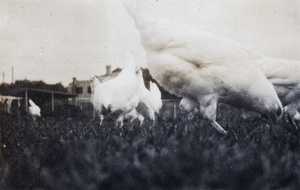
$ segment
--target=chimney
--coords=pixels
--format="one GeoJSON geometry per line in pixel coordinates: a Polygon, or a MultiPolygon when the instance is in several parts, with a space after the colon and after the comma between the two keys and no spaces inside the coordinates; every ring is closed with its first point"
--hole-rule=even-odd
{"type": "Polygon", "coordinates": [[[76,81],[77,81],[76,77],[73,77],[72,88],[72,93],[74,94],[75,93],[76,85],[76,81]]]}
{"type": "Polygon", "coordinates": [[[110,75],[111,73],[111,67],[112,66],[108,65],[106,67],[106,75],[110,75]]]}

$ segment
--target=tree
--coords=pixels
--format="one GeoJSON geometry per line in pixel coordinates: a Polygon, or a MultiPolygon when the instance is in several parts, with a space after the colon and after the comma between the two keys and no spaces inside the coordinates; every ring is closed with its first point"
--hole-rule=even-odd
{"type": "Polygon", "coordinates": [[[14,83],[12,84],[8,84],[4,83],[0,85],[0,94],[5,95],[9,95],[21,88],[25,88],[38,89],[54,91],[63,92],[68,92],[66,87],[65,87],[60,83],[52,84],[48,84],[41,80],[39,81],[31,81],[24,79],[26,80],[18,80],[14,83]]]}

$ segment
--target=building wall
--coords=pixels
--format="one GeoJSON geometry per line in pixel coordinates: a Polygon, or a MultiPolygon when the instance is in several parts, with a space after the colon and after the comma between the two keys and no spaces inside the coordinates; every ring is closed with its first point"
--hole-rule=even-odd
{"type": "Polygon", "coordinates": [[[0,113],[11,113],[15,107],[16,107],[17,110],[20,106],[21,108],[21,100],[24,99],[20,97],[8,96],[0,95],[0,113]],[[11,106],[14,105],[15,102],[16,106],[11,106]]]}
{"type": "Polygon", "coordinates": [[[73,81],[73,83],[70,83],[68,87],[68,92],[71,93],[77,94],[79,99],[84,98],[90,98],[91,96],[91,89],[89,80],[85,80],[81,81],[76,80],[76,78],[74,78],[73,81]]]}
{"type": "MultiPolygon", "coordinates": [[[[74,76],[73,81],[73,82],[69,84],[68,88],[68,92],[71,93],[76,94],[79,96],[75,99],[74,97],[71,101],[70,99],[70,103],[74,104],[78,105],[77,104],[81,102],[85,102],[91,98],[91,92],[90,81],[88,80],[83,80],[81,81],[77,80],[74,76]]],[[[121,71],[122,70],[118,68],[113,71],[111,71],[111,67],[109,65],[107,66],[106,67],[106,74],[99,76],[95,76],[100,80],[98,81],[102,82],[115,78],[121,71]]]]}

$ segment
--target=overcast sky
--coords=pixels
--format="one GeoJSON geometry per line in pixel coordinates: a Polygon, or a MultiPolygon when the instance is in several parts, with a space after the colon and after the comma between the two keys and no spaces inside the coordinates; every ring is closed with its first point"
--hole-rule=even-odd
{"type": "MultiPolygon", "coordinates": [[[[89,79],[91,75],[98,75],[105,74],[105,65],[112,65],[113,69],[117,67],[125,67],[132,53],[138,65],[145,66],[145,53],[140,44],[138,32],[132,20],[122,6],[122,0],[0,0],[0,61],[1,83],[3,79],[1,74],[5,71],[5,82],[11,82],[11,69],[13,65],[15,80],[25,79],[34,80],[43,80],[48,83],[62,82],[65,86],[72,81],[72,77],[82,80],[89,79]]],[[[175,0],[153,0],[154,14],[178,22],[193,25],[201,29],[230,38],[264,55],[277,58],[294,59],[300,60],[300,0],[294,0],[175,0]]]]}

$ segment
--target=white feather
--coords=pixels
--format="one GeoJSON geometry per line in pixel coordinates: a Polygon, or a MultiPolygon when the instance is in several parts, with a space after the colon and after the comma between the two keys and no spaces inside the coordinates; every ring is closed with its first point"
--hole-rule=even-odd
{"type": "Polygon", "coordinates": [[[257,55],[238,44],[226,38],[205,32],[189,26],[181,25],[162,19],[152,18],[143,4],[144,0],[138,3],[126,1],[124,6],[135,21],[136,26],[140,33],[142,45],[147,52],[147,61],[149,70],[154,79],[163,87],[170,92],[179,96],[195,100],[200,104],[200,114],[206,119],[220,132],[226,134],[226,131],[215,121],[216,117],[216,111],[218,102],[226,103],[234,106],[251,110],[266,114],[275,121],[281,117],[282,110],[282,106],[272,85],[266,78],[261,71],[254,66],[251,62],[257,55]]]}
{"type": "Polygon", "coordinates": [[[93,105],[93,101],[94,97],[93,99],[95,88],[95,87],[101,84],[100,81],[95,77],[97,76],[94,76],[90,78],[90,82],[91,92],[91,99],[90,100],[93,105]]]}
{"type": "Polygon", "coordinates": [[[139,98],[136,95],[137,88],[138,86],[135,71],[135,65],[131,63],[127,68],[123,69],[117,77],[106,82],[102,83],[94,76],[91,80],[91,85],[94,89],[94,94],[92,97],[92,102],[96,111],[97,111],[100,116],[104,114],[104,109],[109,111],[109,116],[115,117],[115,118],[123,127],[123,119],[125,115],[137,107],[139,98]]]}
{"type": "Polygon", "coordinates": [[[291,60],[277,59],[270,58],[266,57],[262,57],[262,58],[254,60],[255,65],[263,72],[268,79],[273,85],[284,107],[285,106],[291,104],[296,103],[300,101],[300,61],[291,60]]]}
{"type": "Polygon", "coordinates": [[[278,59],[261,56],[256,56],[252,57],[252,61],[256,67],[260,69],[267,78],[273,85],[278,96],[283,106],[285,107],[284,111],[288,113],[293,118],[298,118],[298,111],[293,110],[294,105],[300,104],[300,61],[294,60],[278,59]]]}
{"type": "MultiPolygon", "coordinates": [[[[284,112],[291,116],[291,118],[299,118],[299,112],[295,109],[295,105],[300,104],[300,61],[293,60],[277,59],[261,56],[252,59],[252,61],[256,67],[260,69],[267,78],[273,85],[278,96],[284,107],[284,112]]],[[[244,118],[248,119],[247,115],[243,114],[244,118]]]]}
{"type": "Polygon", "coordinates": [[[150,82],[150,91],[145,87],[142,70],[139,67],[136,71],[137,80],[138,84],[138,88],[136,94],[137,95],[139,99],[139,103],[137,107],[136,108],[136,113],[130,113],[132,117],[138,118],[141,123],[142,124],[145,118],[146,118],[154,122],[155,122],[155,113],[158,114],[160,109],[162,106],[161,93],[157,86],[154,83],[150,82]]]}
{"type": "Polygon", "coordinates": [[[153,107],[156,113],[159,113],[159,109],[160,110],[162,106],[161,93],[157,85],[151,81],[150,82],[150,91],[153,98],[153,107]]]}

